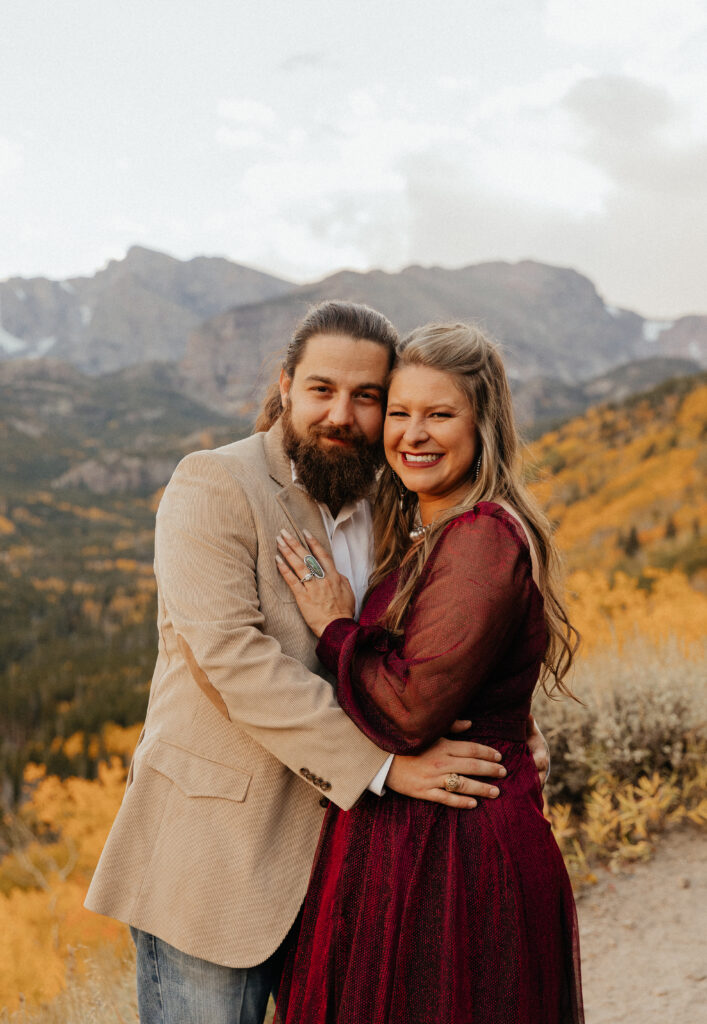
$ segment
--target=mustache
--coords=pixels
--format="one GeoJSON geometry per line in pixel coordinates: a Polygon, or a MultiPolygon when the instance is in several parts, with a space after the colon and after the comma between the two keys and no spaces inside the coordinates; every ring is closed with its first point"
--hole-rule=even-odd
{"type": "Polygon", "coordinates": [[[327,426],[329,427],[315,425],[311,427],[309,432],[312,437],[336,440],[349,441],[355,444],[360,442],[366,439],[361,431],[356,431],[346,427],[327,426]]]}

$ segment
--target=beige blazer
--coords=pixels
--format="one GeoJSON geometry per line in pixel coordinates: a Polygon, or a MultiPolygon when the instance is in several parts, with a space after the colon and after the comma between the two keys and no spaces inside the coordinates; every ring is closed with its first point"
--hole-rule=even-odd
{"type": "Polygon", "coordinates": [[[338,706],[315,655],[315,642],[275,564],[276,535],[283,526],[299,534],[304,527],[329,547],[318,506],[292,479],[279,424],[268,431],[218,449],[190,454],[177,467],[158,508],[155,544],[159,645],[145,725],[130,768],[125,795],[89,889],[85,906],[152,933],[185,952],[224,965],[246,967],[262,962],[277,948],[293,924],[305,894],[327,797],[346,810],[354,804],[388,757],[357,729],[338,706]]]}

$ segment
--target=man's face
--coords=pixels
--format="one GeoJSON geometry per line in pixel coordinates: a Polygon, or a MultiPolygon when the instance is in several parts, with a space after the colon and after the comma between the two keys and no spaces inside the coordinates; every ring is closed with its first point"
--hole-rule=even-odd
{"type": "Polygon", "coordinates": [[[282,372],[280,378],[280,389],[284,407],[283,422],[286,450],[295,463],[301,481],[316,500],[326,503],[335,515],[343,503],[362,496],[369,490],[381,458],[381,439],[386,378],[388,371],[388,353],[385,347],[373,341],[357,340],[348,336],[321,334],[309,339],[292,379],[282,372]]]}

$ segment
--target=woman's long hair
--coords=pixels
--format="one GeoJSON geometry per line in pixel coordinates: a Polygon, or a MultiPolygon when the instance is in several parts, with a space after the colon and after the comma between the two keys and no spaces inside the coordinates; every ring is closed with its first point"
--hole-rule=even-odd
{"type": "Polygon", "coordinates": [[[469,491],[458,504],[442,513],[418,544],[411,545],[409,534],[416,524],[418,506],[416,494],[403,488],[400,480],[387,463],[383,471],[374,508],[375,569],[370,584],[371,589],[395,569],[402,568],[398,588],[385,614],[384,625],[395,633],[401,634],[405,613],[428,556],[447,523],[482,500],[507,502],[519,515],[533,538],[539,564],[539,587],[544,599],[544,615],[549,636],[540,680],[547,694],[556,689],[567,696],[574,696],[563,681],[571,665],[580,636],[569,621],[563,602],[560,565],[549,522],[522,481],[518,440],[507,376],[497,348],[476,327],[462,323],[430,324],[416,329],[400,343],[392,373],[405,366],[422,366],[449,373],[470,402],[478,437],[477,460],[480,454],[478,473],[469,483],[469,491]]]}

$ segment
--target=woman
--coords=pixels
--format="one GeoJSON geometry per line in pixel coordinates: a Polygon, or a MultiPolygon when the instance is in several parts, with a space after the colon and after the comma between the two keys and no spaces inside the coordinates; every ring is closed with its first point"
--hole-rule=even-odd
{"type": "Polygon", "coordinates": [[[399,754],[414,754],[448,731],[455,718],[472,719],[474,738],[490,740],[501,751],[507,772],[499,797],[467,812],[387,793],[382,799],[367,793],[349,813],[329,806],[305,904],[298,944],[289,957],[278,998],[278,1019],[285,1024],[572,1024],[583,1021],[575,907],[564,863],[543,814],[538,775],[525,742],[525,724],[538,678],[563,693],[576,637],[561,606],[550,528],[520,480],[510,392],[497,350],[474,328],[457,324],[421,327],[402,342],[390,382],[384,433],[386,461],[375,508],[376,566],[359,624],[353,618],[353,594],[325,551],[312,538],[311,547],[326,575],[302,574],[302,559],[309,553],[290,538],[279,537],[279,566],[319,644],[318,657],[337,677],[337,700],[358,726],[380,746],[399,754]]]}

